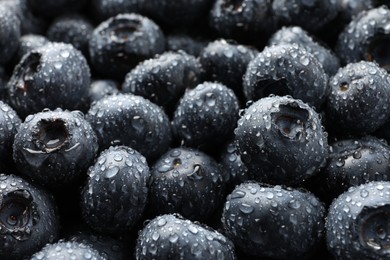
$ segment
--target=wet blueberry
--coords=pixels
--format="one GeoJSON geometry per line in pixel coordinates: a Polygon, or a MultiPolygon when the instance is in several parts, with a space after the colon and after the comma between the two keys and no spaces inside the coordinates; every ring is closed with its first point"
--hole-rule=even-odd
{"type": "Polygon", "coordinates": [[[219,259],[232,260],[236,259],[234,247],[233,243],[222,234],[208,227],[183,218],[180,216],[171,214],[159,216],[153,219],[140,231],[136,247],[136,252],[135,256],[137,260],[162,259],[186,259],[190,260],[199,259],[208,259],[206,260],[219,259]]]}
{"type": "Polygon", "coordinates": [[[36,114],[29,115],[21,125],[15,137],[13,148],[13,158],[17,168],[20,173],[36,182],[53,190],[73,183],[77,180],[82,179],[87,169],[93,161],[98,148],[97,138],[90,124],[84,119],[84,115],[79,111],[70,111],[58,109],[53,111],[46,110],[36,114]]]}
{"type": "Polygon", "coordinates": [[[0,258],[14,260],[24,259],[37,251],[47,243],[51,243],[58,239],[60,224],[56,205],[52,196],[41,188],[36,187],[19,177],[11,175],[0,174],[0,258]]]}
{"type": "Polygon", "coordinates": [[[91,228],[99,232],[114,235],[118,235],[129,231],[141,217],[143,213],[147,199],[148,194],[149,168],[145,158],[138,152],[126,146],[112,146],[100,154],[95,163],[89,168],[88,173],[89,177],[85,185],[82,190],[80,204],[84,220],[91,228]]]}
{"type": "Polygon", "coordinates": [[[254,103],[247,108],[241,117],[235,130],[235,143],[242,160],[255,179],[259,181],[275,184],[284,184],[288,185],[301,183],[306,179],[316,174],[320,168],[325,165],[328,154],[327,134],[323,130],[319,116],[310,106],[300,101],[287,96],[282,97],[278,96],[263,98],[254,103]]]}

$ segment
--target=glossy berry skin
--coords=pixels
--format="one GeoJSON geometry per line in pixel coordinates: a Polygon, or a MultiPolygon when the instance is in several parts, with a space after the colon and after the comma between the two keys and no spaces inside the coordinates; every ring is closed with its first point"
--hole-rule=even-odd
{"type": "Polygon", "coordinates": [[[70,44],[58,43],[50,43],[34,50],[25,55],[20,62],[15,68],[11,77],[8,83],[8,92],[11,105],[18,113],[23,118],[32,113],[36,113],[41,111],[45,108],[53,109],[60,108],[72,110],[78,109],[85,101],[88,95],[88,87],[90,83],[90,70],[86,60],[82,54],[70,44]]]}
{"type": "Polygon", "coordinates": [[[390,146],[384,141],[372,136],[367,136],[360,138],[340,140],[331,145],[327,165],[324,169],[324,173],[326,177],[328,188],[328,192],[333,195],[334,198],[347,190],[350,186],[357,186],[372,181],[386,181],[390,180],[390,146]]]}
{"type": "Polygon", "coordinates": [[[113,146],[102,152],[97,159],[95,164],[89,168],[88,173],[89,177],[81,193],[81,200],[80,204],[84,221],[93,229],[102,233],[116,235],[129,231],[141,217],[146,203],[148,194],[149,168],[145,158],[138,152],[126,146],[113,146]]]}
{"type": "Polygon", "coordinates": [[[221,259],[232,260],[236,259],[233,243],[223,235],[216,231],[208,227],[186,219],[178,215],[169,214],[159,216],[153,219],[141,230],[137,241],[135,257],[137,260],[168,259],[186,259],[190,260],[197,259],[205,259],[209,260],[216,259],[221,259]]]}
{"type": "Polygon", "coordinates": [[[50,41],[57,42],[62,42],[71,44],[77,49],[81,51],[85,57],[88,57],[88,53],[89,41],[91,37],[94,27],[90,21],[86,17],[79,15],[73,14],[75,15],[65,15],[57,17],[50,25],[47,31],[47,37],[50,41]]]}
{"type": "Polygon", "coordinates": [[[21,22],[16,9],[12,7],[5,2],[1,2],[0,5],[0,58],[1,56],[0,63],[2,65],[4,65],[12,59],[13,55],[17,52],[18,46],[18,40],[21,35],[21,22]]]}
{"type": "Polygon", "coordinates": [[[222,216],[222,221],[225,233],[232,240],[236,247],[248,255],[255,256],[259,258],[268,257],[275,259],[304,259],[312,253],[318,246],[323,234],[325,209],[321,202],[311,193],[288,188],[283,188],[279,186],[270,187],[261,185],[255,182],[246,182],[236,187],[235,189],[227,198],[222,216]]]}
{"type": "Polygon", "coordinates": [[[175,110],[172,122],[173,128],[177,137],[184,142],[185,145],[192,147],[202,147],[206,148],[215,145],[224,143],[232,134],[238,119],[239,105],[238,100],[233,91],[220,83],[204,82],[193,89],[186,91],[175,110]]]}
{"type": "Polygon", "coordinates": [[[263,98],[249,106],[239,120],[237,128],[235,130],[235,143],[242,160],[250,172],[254,174],[254,178],[259,181],[274,184],[283,184],[287,185],[300,183],[306,179],[316,174],[321,167],[325,165],[328,154],[328,150],[327,135],[322,128],[320,119],[318,114],[308,105],[299,100],[286,96],[282,97],[278,96],[263,98]]]}
{"type": "Polygon", "coordinates": [[[334,0],[315,0],[311,1],[289,0],[276,0],[272,2],[272,10],[276,18],[280,24],[291,25],[297,25],[302,27],[310,31],[315,31],[321,28],[334,18],[335,18],[337,14],[340,9],[340,1],[334,0]]]}
{"type": "Polygon", "coordinates": [[[100,150],[104,150],[113,145],[126,145],[138,151],[150,161],[155,160],[169,148],[172,138],[169,119],[163,110],[157,105],[142,97],[131,94],[118,94],[105,97],[92,104],[86,116],[92,127],[97,134],[100,150]]]}
{"type": "Polygon", "coordinates": [[[390,54],[387,47],[389,43],[389,38],[390,32],[389,28],[390,20],[390,11],[386,5],[379,7],[364,11],[358,14],[344,29],[339,35],[336,48],[337,53],[344,64],[357,62],[363,60],[370,61],[374,61],[389,72],[390,68],[389,64],[390,54]]]}
{"type": "Polygon", "coordinates": [[[99,252],[88,245],[83,243],[71,242],[61,240],[52,244],[48,244],[39,251],[32,255],[31,260],[39,260],[43,259],[48,260],[67,259],[90,260],[103,260],[107,259],[99,254],[99,252]]]}
{"type": "Polygon", "coordinates": [[[388,249],[390,241],[390,234],[388,222],[389,218],[390,210],[389,198],[390,194],[390,182],[370,182],[356,187],[352,187],[335,199],[330,207],[326,222],[327,240],[328,249],[336,259],[388,259],[390,255],[388,249]]]}
{"type": "Polygon", "coordinates": [[[339,69],[340,65],[338,58],[334,52],[329,48],[324,46],[313,38],[311,34],[298,26],[290,26],[288,27],[283,27],[277,31],[272,35],[268,41],[268,45],[289,44],[297,44],[306,49],[310,53],[317,58],[322,65],[326,73],[330,76],[334,75],[337,71],[339,69]]]}
{"type": "Polygon", "coordinates": [[[123,92],[129,92],[143,97],[164,108],[167,113],[171,114],[180,98],[184,93],[186,89],[191,89],[197,86],[201,80],[201,66],[197,59],[193,56],[189,55],[184,52],[166,52],[153,58],[140,63],[134,69],[127,73],[124,81],[122,85],[123,92]]]}
{"type": "Polygon", "coordinates": [[[218,164],[213,158],[206,154],[197,150],[186,148],[175,148],[170,150],[159,158],[153,166],[151,171],[150,188],[150,207],[155,215],[167,213],[179,213],[184,217],[193,220],[203,221],[207,219],[214,213],[216,209],[222,202],[226,184],[218,164]]]}
{"type": "Polygon", "coordinates": [[[18,130],[21,123],[21,120],[14,110],[6,103],[0,100],[0,145],[0,171],[4,172],[11,166],[12,158],[12,146],[14,141],[14,137],[18,130]]]}
{"type": "Polygon", "coordinates": [[[258,53],[256,49],[241,45],[232,41],[228,41],[224,39],[217,40],[210,43],[203,49],[199,57],[199,61],[205,74],[205,79],[209,81],[215,81],[221,83],[234,90],[238,97],[243,97],[243,76],[245,73],[249,63],[258,53]]]}
{"type": "Polygon", "coordinates": [[[187,53],[196,57],[198,57],[202,50],[207,44],[207,41],[204,39],[190,36],[190,35],[178,33],[174,33],[166,36],[166,45],[167,51],[172,51],[174,52],[183,51],[187,53]]]}
{"type": "Polygon", "coordinates": [[[60,223],[56,205],[52,196],[44,190],[33,185],[21,178],[14,175],[10,175],[0,174],[0,200],[1,204],[0,209],[0,259],[20,260],[28,257],[46,244],[58,240],[60,223]]]}
{"type": "Polygon", "coordinates": [[[98,148],[97,138],[90,124],[84,119],[84,115],[78,111],[70,111],[58,109],[53,111],[46,110],[37,114],[29,115],[21,125],[15,137],[13,148],[13,158],[19,172],[39,184],[47,187],[53,190],[59,187],[63,187],[70,184],[83,177],[87,169],[93,161],[98,148]]]}
{"type": "Polygon", "coordinates": [[[165,49],[165,38],[163,33],[157,24],[148,18],[137,14],[132,13],[130,14],[122,14],[109,18],[98,25],[94,30],[89,43],[89,47],[90,59],[93,67],[101,76],[123,80],[124,76],[141,61],[151,58],[156,54],[162,53],[165,49]]]}
{"type": "Polygon", "coordinates": [[[326,108],[326,114],[328,119],[331,123],[330,128],[336,128],[335,131],[342,131],[345,133],[359,134],[372,133],[387,121],[390,116],[389,104],[390,100],[390,78],[387,72],[376,64],[372,62],[361,61],[356,63],[351,63],[341,69],[330,79],[329,84],[331,88],[331,92],[327,99],[326,108]]]}
{"type": "Polygon", "coordinates": [[[272,13],[272,6],[269,0],[246,0],[242,1],[220,0],[216,0],[213,5],[210,12],[209,19],[210,27],[214,29],[221,37],[228,38],[232,38],[238,40],[243,40],[251,42],[255,42],[264,37],[256,37],[259,35],[266,35],[271,33],[276,27],[276,22],[272,13]]]}
{"type": "Polygon", "coordinates": [[[99,100],[103,98],[104,96],[109,95],[118,94],[119,92],[119,85],[116,81],[112,80],[104,79],[101,79],[97,80],[93,80],[90,85],[89,92],[89,99],[91,102],[99,100]]]}
{"type": "Polygon", "coordinates": [[[323,68],[322,64],[311,54],[303,47],[296,44],[281,44],[267,47],[250,62],[244,77],[243,83],[244,93],[247,100],[255,101],[263,97],[269,96],[270,94],[281,95],[290,95],[296,99],[300,99],[306,103],[319,109],[324,102],[329,92],[328,81],[328,77],[323,68]]]}
{"type": "Polygon", "coordinates": [[[127,1],[119,0],[94,0],[90,2],[89,6],[91,13],[91,17],[96,21],[94,22],[100,23],[110,18],[122,13],[141,13],[144,5],[142,0],[125,0],[127,1]]]}

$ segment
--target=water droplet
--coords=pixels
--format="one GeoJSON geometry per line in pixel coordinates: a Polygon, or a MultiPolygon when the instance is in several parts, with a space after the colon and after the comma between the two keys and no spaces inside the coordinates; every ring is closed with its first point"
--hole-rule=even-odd
{"type": "Polygon", "coordinates": [[[251,205],[244,203],[242,203],[239,207],[240,211],[245,214],[249,214],[253,212],[254,210],[254,209],[251,205]]]}
{"type": "Polygon", "coordinates": [[[106,171],[105,176],[107,178],[112,178],[118,174],[120,169],[118,168],[120,167],[114,167],[110,168],[106,171]]]}
{"type": "Polygon", "coordinates": [[[302,55],[299,59],[300,63],[305,66],[308,66],[310,62],[309,58],[305,55],[302,55]]]}
{"type": "Polygon", "coordinates": [[[192,225],[190,225],[189,224],[188,229],[191,233],[196,234],[198,233],[198,228],[197,230],[196,226],[192,225]]]}
{"type": "Polygon", "coordinates": [[[363,198],[364,198],[368,197],[369,193],[366,189],[362,189],[360,192],[360,196],[363,198]]]}
{"type": "Polygon", "coordinates": [[[271,199],[275,198],[274,197],[274,194],[271,192],[267,192],[266,197],[266,198],[271,199]]]}
{"type": "Polygon", "coordinates": [[[169,237],[169,241],[172,243],[176,243],[178,241],[179,237],[175,232],[174,234],[173,234],[169,237]]]}

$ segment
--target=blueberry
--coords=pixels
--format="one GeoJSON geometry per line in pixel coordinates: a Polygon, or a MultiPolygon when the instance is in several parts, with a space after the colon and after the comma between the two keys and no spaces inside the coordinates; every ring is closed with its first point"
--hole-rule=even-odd
{"type": "Polygon", "coordinates": [[[45,36],[37,34],[28,34],[21,36],[19,39],[19,47],[12,60],[12,64],[15,66],[21,61],[22,57],[31,51],[37,48],[41,47],[50,42],[45,36]]]}
{"type": "Polygon", "coordinates": [[[331,92],[327,99],[326,108],[326,113],[327,117],[331,123],[330,128],[337,132],[341,132],[355,134],[360,134],[371,133],[375,131],[389,119],[390,115],[390,110],[387,108],[390,101],[390,78],[387,72],[376,64],[372,62],[361,61],[356,63],[351,63],[341,69],[330,79],[329,84],[331,92]]]}
{"type": "Polygon", "coordinates": [[[336,73],[340,66],[338,58],[334,52],[331,49],[324,46],[319,42],[309,33],[298,26],[291,26],[287,27],[283,27],[273,34],[270,38],[268,43],[269,45],[288,44],[297,44],[306,49],[310,53],[317,58],[322,65],[326,73],[330,76],[334,75],[336,73]]]}
{"type": "Polygon", "coordinates": [[[98,149],[97,138],[90,125],[84,118],[84,115],[78,111],[70,111],[58,109],[53,111],[46,110],[36,114],[29,115],[21,125],[15,137],[13,148],[13,158],[20,173],[30,178],[36,182],[49,188],[54,189],[71,184],[83,177],[83,175],[92,162],[98,149]]]}
{"type": "Polygon", "coordinates": [[[221,259],[232,260],[236,259],[235,255],[234,246],[230,240],[218,232],[208,227],[195,222],[190,221],[179,216],[170,214],[159,216],[153,219],[140,231],[137,243],[135,256],[137,260],[162,259],[186,259],[190,260],[195,259],[221,259]]]}
{"type": "Polygon", "coordinates": [[[210,43],[204,48],[199,56],[199,60],[205,73],[205,79],[209,81],[216,81],[221,83],[234,90],[236,95],[241,99],[243,99],[243,76],[245,73],[249,63],[258,53],[256,49],[238,44],[232,41],[228,41],[224,39],[220,39],[210,43]]]}
{"type": "Polygon", "coordinates": [[[329,209],[326,224],[327,242],[329,250],[337,259],[388,259],[390,255],[388,249],[390,242],[389,218],[390,212],[389,196],[390,192],[390,182],[370,182],[356,187],[352,187],[335,199],[329,209]]]}
{"type": "Polygon", "coordinates": [[[348,24],[339,36],[336,48],[337,53],[344,64],[356,62],[363,60],[370,61],[374,61],[389,72],[390,68],[389,64],[390,54],[387,47],[390,41],[390,33],[388,28],[390,23],[390,12],[387,6],[383,6],[361,12],[348,24]]]}
{"type": "Polygon", "coordinates": [[[6,2],[1,2],[0,5],[0,58],[1,56],[0,63],[2,65],[4,65],[12,59],[13,55],[17,52],[18,46],[18,40],[21,35],[21,22],[16,9],[11,7],[11,6],[6,4],[6,2]]]}
{"type": "Polygon", "coordinates": [[[169,148],[172,138],[169,118],[160,107],[146,99],[142,97],[131,94],[118,94],[105,97],[92,104],[85,118],[90,122],[98,137],[100,151],[114,145],[124,145],[129,146],[139,152],[151,161],[156,159],[165,152],[169,148]]]}
{"type": "Polygon", "coordinates": [[[126,13],[142,13],[144,4],[145,1],[141,0],[125,0],[127,1],[119,0],[91,0],[89,6],[92,18],[98,23],[100,23],[106,20],[119,14],[126,13]]]}
{"type": "Polygon", "coordinates": [[[18,130],[21,123],[21,120],[14,110],[6,103],[0,100],[0,130],[1,128],[0,137],[0,159],[1,157],[0,165],[0,169],[2,172],[8,170],[12,165],[12,146],[14,141],[14,137],[18,130]]]}
{"type": "Polygon", "coordinates": [[[89,177],[87,182],[83,188],[81,195],[81,208],[84,220],[90,227],[98,232],[115,235],[127,232],[133,227],[135,222],[141,218],[147,200],[148,192],[147,184],[149,180],[149,168],[145,158],[138,152],[126,146],[119,146],[115,147],[111,147],[101,153],[97,159],[95,164],[89,168],[88,173],[89,177]]]}
{"type": "Polygon", "coordinates": [[[283,188],[279,186],[270,187],[261,185],[255,182],[246,182],[236,187],[234,191],[228,196],[226,200],[222,217],[223,226],[227,236],[232,240],[236,247],[248,255],[255,256],[260,258],[267,257],[274,259],[304,259],[316,250],[323,235],[325,209],[321,202],[311,193],[289,188],[283,188]]]}
{"type": "Polygon", "coordinates": [[[40,260],[42,259],[47,260],[68,259],[91,260],[103,260],[108,259],[99,254],[99,252],[86,244],[74,242],[69,242],[61,240],[52,244],[48,244],[39,251],[34,254],[31,258],[31,260],[40,260]]]}
{"type": "Polygon", "coordinates": [[[337,14],[340,9],[340,1],[330,0],[316,0],[312,1],[292,0],[273,0],[272,3],[272,11],[279,23],[279,24],[292,25],[297,25],[302,27],[310,31],[315,31],[319,29],[335,18],[337,14]]]}
{"type": "Polygon", "coordinates": [[[164,52],[165,48],[165,38],[163,33],[157,24],[148,18],[142,15],[131,13],[133,14],[122,14],[109,18],[98,25],[94,30],[89,43],[89,50],[91,62],[94,69],[101,75],[110,78],[122,79],[125,75],[141,61],[152,57],[156,54],[164,52]]]}
{"type": "Polygon", "coordinates": [[[207,41],[204,39],[197,37],[195,37],[185,34],[176,33],[174,34],[167,35],[166,40],[166,47],[168,51],[178,52],[179,51],[183,51],[187,53],[196,57],[199,56],[199,55],[203,48],[207,45],[207,41]]]}
{"type": "Polygon", "coordinates": [[[17,112],[23,118],[32,113],[36,113],[41,111],[45,108],[54,109],[58,107],[71,110],[78,109],[85,102],[88,95],[88,87],[90,83],[90,72],[89,67],[83,55],[70,44],[58,43],[51,43],[33,50],[24,56],[20,62],[15,68],[11,77],[8,83],[8,89],[10,104],[17,112]]]}
{"type": "Polygon", "coordinates": [[[208,0],[177,0],[173,1],[165,0],[151,0],[147,1],[144,1],[144,5],[145,11],[151,18],[166,27],[173,28],[188,26],[194,26],[202,19],[207,15],[212,1],[208,0]]]}
{"type": "Polygon", "coordinates": [[[224,144],[227,139],[232,136],[238,118],[239,106],[238,100],[233,91],[220,83],[204,82],[193,89],[186,91],[179,103],[174,113],[172,124],[176,135],[186,146],[195,147],[202,147],[206,150],[220,144],[224,144]]]}
{"type": "Polygon", "coordinates": [[[239,41],[252,42],[265,41],[267,36],[276,29],[276,23],[272,11],[272,3],[267,0],[239,0],[241,1],[233,0],[216,0],[210,12],[209,19],[210,26],[222,37],[235,39],[239,41]]]}
{"type": "Polygon", "coordinates": [[[170,150],[159,158],[152,167],[150,183],[150,207],[155,215],[167,213],[179,213],[184,217],[193,220],[203,221],[208,219],[222,202],[226,183],[218,164],[212,157],[200,151],[188,148],[175,148],[170,150]]]}
{"type": "Polygon", "coordinates": [[[186,89],[191,89],[195,87],[200,83],[201,78],[201,66],[195,57],[182,52],[175,53],[173,52],[167,52],[140,63],[126,75],[125,79],[122,85],[123,92],[128,92],[142,96],[162,107],[169,114],[171,114],[180,98],[184,93],[186,89]]]}
{"type": "Polygon", "coordinates": [[[79,15],[72,14],[74,15],[68,15],[58,16],[50,25],[47,31],[47,38],[54,42],[60,42],[69,43],[82,52],[85,57],[88,57],[89,40],[90,40],[94,27],[90,21],[86,17],[79,15]]]}
{"type": "Polygon", "coordinates": [[[327,165],[324,170],[326,177],[329,193],[336,197],[345,191],[351,186],[355,186],[372,181],[385,181],[390,180],[390,146],[385,142],[372,136],[366,136],[361,138],[340,140],[332,144],[327,165]]]}
{"type": "Polygon", "coordinates": [[[117,81],[106,79],[100,79],[98,80],[93,80],[90,85],[89,92],[89,99],[91,102],[96,101],[101,99],[105,96],[119,93],[119,85],[117,81]]]}
{"type": "Polygon", "coordinates": [[[244,93],[248,101],[251,100],[255,101],[270,94],[281,95],[290,95],[296,99],[300,99],[306,103],[319,109],[324,102],[329,92],[328,81],[328,77],[323,68],[322,64],[310,53],[303,47],[296,44],[282,44],[268,47],[267,47],[250,62],[244,77],[243,83],[244,93]]]}
{"type": "Polygon", "coordinates": [[[59,236],[59,217],[57,211],[57,207],[52,196],[44,190],[31,184],[19,177],[11,175],[0,174],[0,246],[0,258],[13,260],[24,259],[38,250],[46,244],[57,240],[59,236]]]}
{"type": "Polygon", "coordinates": [[[328,150],[327,135],[322,128],[319,116],[310,106],[300,101],[287,96],[282,97],[278,96],[263,98],[249,106],[239,120],[237,128],[235,130],[235,141],[237,148],[242,160],[250,172],[254,174],[254,178],[259,181],[275,184],[283,184],[287,185],[300,183],[317,173],[319,169],[325,165],[328,154],[328,150]]]}

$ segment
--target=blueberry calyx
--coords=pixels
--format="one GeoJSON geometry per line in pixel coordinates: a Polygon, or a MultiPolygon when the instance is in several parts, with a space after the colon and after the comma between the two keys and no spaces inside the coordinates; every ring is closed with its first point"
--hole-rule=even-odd
{"type": "Polygon", "coordinates": [[[380,34],[373,37],[371,38],[373,39],[368,40],[366,51],[363,55],[365,59],[365,60],[378,63],[380,67],[385,68],[388,72],[390,69],[390,52],[388,49],[388,47],[390,43],[390,36],[385,34],[380,34]]]}
{"type": "Polygon", "coordinates": [[[279,112],[271,113],[272,120],[282,136],[295,141],[304,141],[306,134],[306,127],[305,123],[308,120],[309,116],[308,112],[304,109],[298,107],[294,107],[293,104],[285,105],[280,105],[280,109],[279,112]]]}
{"type": "Polygon", "coordinates": [[[390,227],[388,224],[390,217],[390,206],[388,205],[373,208],[371,207],[364,207],[359,217],[359,222],[357,227],[359,227],[358,234],[360,243],[376,251],[380,251],[381,253],[385,253],[390,251],[390,236],[387,234],[390,234],[390,227]]]}
{"type": "Polygon", "coordinates": [[[227,0],[223,3],[223,7],[226,9],[231,9],[235,11],[240,12],[242,11],[243,5],[244,0],[227,0]]]}
{"type": "Polygon", "coordinates": [[[32,226],[36,224],[39,219],[39,214],[30,192],[26,190],[19,189],[9,193],[4,197],[1,203],[0,210],[0,234],[5,235],[11,235],[15,239],[20,241],[24,241],[29,239],[31,235],[31,230],[32,226]]]}
{"type": "Polygon", "coordinates": [[[66,126],[64,121],[55,117],[54,119],[42,119],[38,124],[38,131],[36,134],[36,139],[38,143],[37,146],[41,148],[43,152],[49,153],[60,150],[63,147],[69,143],[69,133],[66,126]]]}
{"type": "Polygon", "coordinates": [[[29,84],[33,81],[34,77],[34,74],[39,71],[40,67],[40,64],[41,54],[37,53],[31,53],[25,61],[25,66],[23,67],[27,68],[22,72],[24,74],[20,77],[21,79],[18,85],[17,84],[18,89],[25,93],[26,92],[27,92],[29,88],[29,84]]]}

